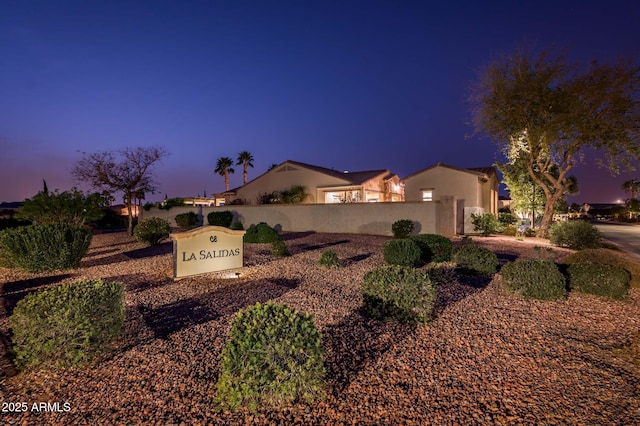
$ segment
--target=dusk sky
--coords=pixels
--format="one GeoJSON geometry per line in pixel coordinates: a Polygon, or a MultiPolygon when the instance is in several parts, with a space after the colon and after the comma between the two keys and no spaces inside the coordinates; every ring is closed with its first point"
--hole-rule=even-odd
{"type": "MultiPolygon", "coordinates": [[[[90,188],[74,182],[69,171],[82,153],[138,146],[162,145],[172,154],[155,167],[159,193],[147,196],[147,200],[210,194],[224,190],[223,178],[213,173],[216,159],[246,150],[253,154],[255,167],[249,170],[249,180],[263,173],[271,164],[290,159],[339,170],[389,169],[403,177],[439,162],[461,167],[487,166],[500,159],[496,145],[481,137],[466,138],[473,130],[466,98],[477,71],[499,55],[525,44],[541,48],[566,48],[574,61],[611,61],[621,57],[640,61],[640,1],[617,1],[334,1],[65,1],[4,0],[0,2],[0,201],[20,201],[39,191],[45,178],[50,189],[90,188]]],[[[590,159],[575,170],[582,191],[569,202],[613,202],[624,197],[622,181],[640,177],[640,171],[613,178],[590,159]]],[[[231,188],[242,184],[242,169],[239,165],[231,179],[231,188]]]]}

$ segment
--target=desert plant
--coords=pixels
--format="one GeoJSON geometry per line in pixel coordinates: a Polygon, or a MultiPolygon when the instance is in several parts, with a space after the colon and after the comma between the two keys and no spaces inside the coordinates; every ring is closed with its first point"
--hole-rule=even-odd
{"type": "Polygon", "coordinates": [[[33,225],[5,230],[0,233],[0,251],[4,266],[16,267],[29,272],[40,272],[69,269],[78,267],[82,258],[88,251],[92,237],[91,230],[86,227],[64,223],[33,225]]]}
{"type": "Polygon", "coordinates": [[[494,214],[489,213],[483,214],[475,214],[471,213],[471,221],[474,226],[474,230],[480,232],[484,236],[488,236],[497,233],[500,228],[500,224],[494,214]]]}
{"type": "Polygon", "coordinates": [[[605,297],[614,300],[619,300],[626,299],[628,295],[630,276],[628,272],[622,268],[615,266],[586,262],[572,264],[568,267],[569,281],[571,290],[605,297]]]}
{"type": "Polygon", "coordinates": [[[614,266],[622,268],[629,272],[631,277],[630,286],[634,288],[640,288],[640,262],[630,255],[626,253],[604,248],[598,249],[585,249],[572,254],[564,260],[566,264],[580,263],[584,263],[588,262],[614,266]]]}
{"type": "Polygon", "coordinates": [[[322,253],[320,258],[318,262],[319,265],[324,266],[328,268],[337,268],[341,266],[341,262],[334,250],[326,250],[322,252],[322,253]]]}
{"type": "Polygon", "coordinates": [[[231,230],[244,230],[244,227],[242,223],[238,221],[236,221],[232,223],[230,227],[231,230]]]}
{"type": "Polygon", "coordinates": [[[448,284],[455,282],[456,278],[456,271],[457,265],[453,262],[439,262],[437,263],[431,263],[426,266],[426,272],[428,273],[431,280],[437,286],[448,284]]]}
{"type": "Polygon", "coordinates": [[[409,237],[410,239],[416,243],[420,249],[421,253],[421,260],[426,263],[433,262],[448,262],[451,258],[453,246],[451,240],[441,235],[435,234],[420,234],[409,237]]]}
{"type": "Polygon", "coordinates": [[[429,273],[404,266],[386,265],[365,274],[361,290],[363,297],[363,312],[366,316],[377,319],[394,319],[401,322],[414,323],[427,323],[432,319],[436,293],[436,287],[430,278],[429,273]]]}
{"type": "Polygon", "coordinates": [[[518,228],[516,226],[512,225],[506,225],[501,228],[500,234],[510,236],[516,236],[518,232],[518,228]]]}
{"type": "Polygon", "coordinates": [[[518,217],[513,214],[509,212],[499,212],[498,215],[498,220],[501,227],[504,228],[505,226],[514,225],[519,221],[518,217]]]}
{"type": "Polygon", "coordinates": [[[313,318],[309,314],[296,312],[285,305],[269,302],[265,304],[258,303],[237,313],[231,325],[229,338],[222,351],[221,371],[217,384],[217,400],[235,409],[245,404],[250,410],[254,410],[260,405],[276,406],[289,402],[299,400],[310,401],[322,394],[323,379],[326,373],[324,365],[325,351],[320,334],[314,324],[313,318]]]}
{"type": "Polygon", "coordinates": [[[464,274],[473,275],[487,276],[495,273],[499,262],[496,255],[489,249],[473,244],[464,244],[456,249],[453,254],[452,259],[458,266],[459,270],[464,274]]]}
{"type": "Polygon", "coordinates": [[[183,198],[168,198],[159,203],[158,205],[158,209],[163,210],[169,210],[173,207],[178,207],[183,206],[185,205],[184,200],[183,198]]]}
{"type": "Polygon", "coordinates": [[[553,224],[549,232],[550,242],[557,246],[564,247],[576,250],[580,250],[590,248],[599,248],[601,244],[601,233],[592,225],[586,221],[578,220],[562,222],[553,224]]]}
{"type": "Polygon", "coordinates": [[[176,224],[182,229],[192,229],[197,227],[198,219],[198,215],[194,212],[187,212],[176,215],[175,220],[176,224]]]}
{"type": "Polygon", "coordinates": [[[283,257],[291,255],[284,241],[278,240],[277,241],[273,241],[271,244],[272,250],[272,255],[275,257],[283,257]]]}
{"type": "Polygon", "coordinates": [[[219,226],[229,228],[233,221],[233,213],[230,211],[211,211],[207,216],[207,220],[209,225],[215,226],[219,226]]]}
{"type": "Polygon", "coordinates": [[[276,230],[271,227],[265,223],[261,222],[256,225],[251,225],[246,231],[244,238],[244,243],[272,243],[275,241],[281,240],[276,230]]]}
{"type": "Polygon", "coordinates": [[[420,249],[416,243],[409,239],[397,239],[393,240],[390,240],[384,243],[383,248],[383,256],[386,263],[391,265],[408,266],[416,266],[420,259],[421,253],[420,249]]]}
{"type": "Polygon", "coordinates": [[[407,219],[403,219],[397,221],[392,224],[392,232],[395,239],[401,239],[408,238],[414,230],[414,225],[413,221],[407,219]]]}
{"type": "Polygon", "coordinates": [[[150,246],[158,245],[163,239],[168,238],[171,230],[169,223],[165,220],[160,218],[149,218],[141,221],[134,229],[134,236],[137,241],[146,243],[150,246]]]}
{"type": "Polygon", "coordinates": [[[91,361],[94,355],[107,349],[108,343],[118,336],[122,328],[125,316],[124,294],[125,284],[114,282],[104,282],[100,280],[83,280],[75,282],[62,284],[28,295],[18,302],[9,320],[13,333],[13,344],[16,355],[16,363],[19,368],[31,366],[54,367],[63,367],[91,361]]]}
{"type": "Polygon", "coordinates": [[[564,275],[561,273],[556,265],[549,261],[528,259],[505,264],[501,269],[501,274],[503,285],[512,292],[517,294],[526,299],[551,300],[556,300],[564,297],[566,284],[564,275]]]}

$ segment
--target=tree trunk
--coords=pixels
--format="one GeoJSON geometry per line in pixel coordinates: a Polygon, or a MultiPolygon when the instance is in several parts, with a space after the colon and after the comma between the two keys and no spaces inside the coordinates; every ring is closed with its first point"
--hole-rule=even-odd
{"type": "Polygon", "coordinates": [[[127,202],[126,203],[128,214],[128,225],[127,232],[129,236],[133,236],[133,223],[132,202],[132,194],[125,194],[127,202]]]}
{"type": "Polygon", "coordinates": [[[562,194],[559,190],[550,197],[547,197],[547,201],[545,205],[544,213],[542,218],[540,227],[538,231],[538,236],[544,238],[548,238],[549,232],[550,227],[552,223],[556,205],[562,194]]]}
{"type": "Polygon", "coordinates": [[[228,173],[225,169],[224,177],[225,183],[225,191],[229,191],[229,178],[228,173]]]}
{"type": "Polygon", "coordinates": [[[244,166],[243,175],[243,185],[246,185],[247,181],[248,172],[247,171],[247,166],[244,166]]]}

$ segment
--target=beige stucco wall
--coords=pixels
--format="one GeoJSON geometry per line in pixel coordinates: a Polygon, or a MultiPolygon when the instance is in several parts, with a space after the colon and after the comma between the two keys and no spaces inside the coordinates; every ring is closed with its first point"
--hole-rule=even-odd
{"type": "Polygon", "coordinates": [[[478,183],[478,175],[457,170],[445,167],[435,167],[410,177],[404,179],[405,187],[405,201],[422,201],[422,189],[433,188],[433,199],[436,200],[443,196],[452,196],[456,198],[465,200],[465,206],[479,206],[479,197],[481,197],[481,190],[478,183]]]}
{"type": "Polygon", "coordinates": [[[281,191],[289,188],[293,185],[302,185],[310,196],[304,203],[308,203],[325,202],[322,200],[317,200],[317,195],[316,188],[320,186],[339,186],[347,184],[346,180],[339,179],[295,165],[286,163],[268,172],[238,189],[236,198],[244,199],[247,204],[256,205],[258,196],[263,193],[270,193],[274,191],[281,191]],[[281,171],[286,166],[290,169],[286,171],[281,171]]]}
{"type": "MultiPolygon", "coordinates": [[[[240,220],[246,228],[250,225],[265,222],[272,226],[278,226],[284,231],[298,232],[307,231],[334,233],[348,233],[378,235],[392,235],[391,228],[392,223],[401,219],[408,219],[413,221],[417,224],[416,231],[420,233],[439,233],[439,202],[423,203],[419,202],[392,203],[325,204],[272,205],[252,206],[243,205],[237,206],[211,207],[201,207],[206,225],[206,217],[209,212],[228,210],[234,212],[234,220],[240,220]]],[[[145,213],[145,217],[160,217],[167,220],[175,227],[175,215],[189,211],[197,212],[199,208],[189,207],[175,207],[167,211],[154,208],[145,213]]]]}

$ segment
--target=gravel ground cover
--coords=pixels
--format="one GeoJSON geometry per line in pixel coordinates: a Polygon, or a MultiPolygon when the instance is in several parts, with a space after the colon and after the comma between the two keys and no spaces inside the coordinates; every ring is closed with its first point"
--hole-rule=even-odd
{"type": "MultiPolygon", "coordinates": [[[[500,289],[499,274],[493,280],[461,277],[439,289],[434,323],[415,327],[369,320],[360,316],[360,286],[364,273],[382,264],[382,245],[388,237],[307,233],[289,233],[283,235],[292,257],[272,259],[269,244],[245,244],[245,265],[239,278],[228,278],[224,272],[172,281],[171,276],[171,243],[148,249],[121,233],[95,235],[90,251],[77,270],[39,276],[0,268],[0,285],[3,301],[0,311],[0,328],[5,346],[9,334],[7,317],[19,299],[32,290],[80,278],[99,278],[126,282],[127,325],[124,335],[114,344],[113,351],[88,367],[58,371],[27,371],[14,375],[5,359],[0,385],[0,400],[4,403],[28,402],[28,413],[0,413],[3,424],[190,424],[640,424],[640,369],[620,351],[640,330],[640,289],[632,289],[629,301],[611,302],[587,295],[571,294],[566,302],[540,302],[515,299],[500,289]],[[327,346],[327,398],[311,404],[297,404],[274,410],[228,412],[214,403],[216,381],[220,371],[219,358],[233,314],[254,303],[273,299],[312,314],[327,346]],[[328,270],[316,264],[322,251],[328,248],[335,250],[346,266],[328,270]],[[36,412],[31,405],[38,402],[59,403],[60,412],[36,412]]],[[[521,256],[532,257],[541,253],[535,246],[548,246],[546,241],[533,238],[518,242],[512,237],[473,237],[474,242],[493,249],[503,263],[521,256]]],[[[570,250],[553,249],[552,255],[561,260],[570,250]]]]}

